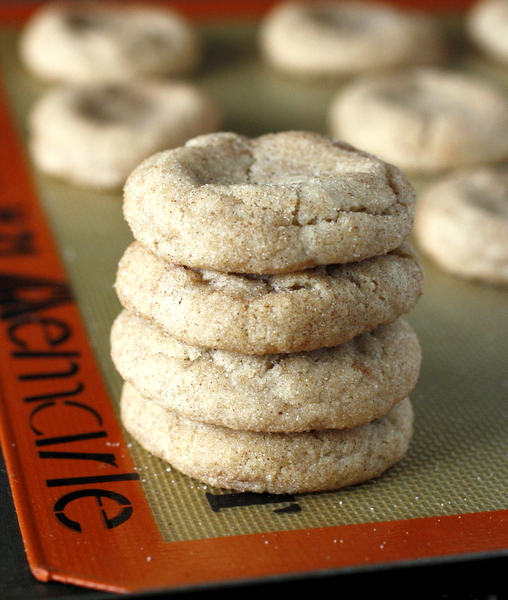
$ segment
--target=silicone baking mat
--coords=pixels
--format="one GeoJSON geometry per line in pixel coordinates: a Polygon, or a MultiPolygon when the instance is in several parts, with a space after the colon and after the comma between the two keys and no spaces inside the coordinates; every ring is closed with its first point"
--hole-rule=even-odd
{"type": "MultiPolygon", "coordinates": [[[[25,149],[28,110],[45,86],[24,71],[18,60],[17,42],[28,8],[0,4],[0,61],[3,92],[0,110],[0,322],[1,442],[29,563],[35,577],[117,592],[164,589],[323,572],[377,565],[393,565],[421,559],[504,553],[508,548],[507,474],[508,324],[508,291],[456,279],[426,263],[426,293],[408,318],[420,337],[424,356],[420,380],[412,396],[415,413],[415,435],[410,449],[403,461],[378,479],[348,489],[327,493],[278,496],[233,493],[199,484],[146,453],[124,433],[116,415],[121,382],[109,358],[109,328],[121,309],[113,289],[117,262],[133,237],[122,217],[121,194],[94,192],[41,176],[32,167],[25,149]]],[[[338,86],[337,82],[291,80],[271,71],[258,57],[256,18],[269,3],[228,3],[184,2],[177,6],[191,12],[206,42],[205,63],[194,79],[214,96],[224,113],[224,128],[249,135],[288,129],[308,129],[326,133],[326,109],[338,86]]],[[[455,58],[454,68],[481,71],[508,88],[508,73],[467,49],[455,58]]],[[[413,181],[418,190],[429,182],[413,181]]]]}

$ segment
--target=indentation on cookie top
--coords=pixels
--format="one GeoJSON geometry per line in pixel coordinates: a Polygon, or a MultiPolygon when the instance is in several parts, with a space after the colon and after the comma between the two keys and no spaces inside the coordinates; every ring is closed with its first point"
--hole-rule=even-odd
{"type": "Polygon", "coordinates": [[[182,152],[177,160],[184,168],[186,174],[192,179],[194,183],[201,186],[212,185],[230,185],[249,182],[249,169],[254,159],[250,150],[246,144],[241,144],[239,139],[232,139],[228,134],[218,133],[214,135],[216,140],[216,152],[210,152],[206,147],[193,143],[207,139],[213,139],[208,136],[200,136],[186,145],[191,151],[182,152]]]}
{"type": "Polygon", "coordinates": [[[404,105],[409,107],[418,109],[425,112],[433,112],[437,98],[421,81],[408,81],[405,85],[401,84],[401,86],[396,88],[390,87],[381,88],[378,93],[380,98],[387,102],[398,105],[404,105]]]}
{"type": "Polygon", "coordinates": [[[167,34],[162,32],[145,32],[142,37],[142,45],[146,47],[147,51],[166,51],[171,48],[174,44],[174,40],[167,34]]]}
{"type": "Polygon", "coordinates": [[[480,171],[461,182],[458,182],[458,193],[470,207],[483,211],[494,218],[498,217],[504,219],[508,219],[508,169],[504,168],[500,168],[495,170],[491,168],[488,172],[480,171]]]}
{"type": "Polygon", "coordinates": [[[97,122],[101,124],[105,124],[119,122],[130,122],[138,120],[143,113],[148,109],[148,103],[147,99],[136,93],[133,89],[120,85],[108,85],[89,89],[83,89],[76,97],[77,111],[86,118],[97,122]]]}
{"type": "Polygon", "coordinates": [[[156,73],[162,64],[170,65],[174,60],[174,56],[178,56],[181,52],[178,46],[178,39],[173,39],[174,37],[170,32],[164,31],[149,31],[147,27],[146,31],[142,31],[135,37],[131,39],[130,44],[126,45],[125,51],[127,60],[131,60],[143,65],[147,73],[156,73]]]}
{"type": "Polygon", "coordinates": [[[363,33],[369,28],[369,23],[371,23],[371,19],[366,18],[366,14],[360,11],[355,7],[350,11],[346,5],[340,7],[334,6],[330,6],[310,7],[307,13],[307,17],[315,24],[321,28],[327,29],[332,33],[340,33],[340,35],[363,33]]]}
{"type": "Polygon", "coordinates": [[[381,88],[380,95],[384,98],[402,106],[425,113],[438,114],[443,111],[453,112],[463,110],[463,103],[458,100],[462,97],[467,106],[474,96],[480,103],[494,106],[499,103],[499,99],[493,95],[491,90],[475,84],[473,80],[467,81],[459,77],[448,76],[437,70],[426,69],[416,73],[412,79],[400,79],[397,87],[389,87],[381,88]],[[465,93],[470,98],[464,97],[465,93]]]}
{"type": "Polygon", "coordinates": [[[87,34],[96,29],[100,29],[103,24],[103,20],[95,15],[82,12],[74,12],[65,16],[65,25],[71,30],[73,34],[87,34]]]}

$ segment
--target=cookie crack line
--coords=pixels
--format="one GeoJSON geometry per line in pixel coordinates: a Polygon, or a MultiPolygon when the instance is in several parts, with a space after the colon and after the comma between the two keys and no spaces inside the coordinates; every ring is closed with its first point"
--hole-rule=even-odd
{"type": "MultiPolygon", "coordinates": [[[[317,215],[310,219],[303,222],[300,218],[300,209],[303,203],[302,198],[304,191],[300,183],[253,183],[260,191],[264,188],[271,191],[286,190],[294,192],[295,204],[291,211],[292,218],[279,224],[280,228],[303,227],[324,223],[337,224],[343,215],[362,213],[375,217],[392,216],[395,208],[399,206],[404,207],[409,203],[399,201],[397,187],[387,175],[386,181],[389,187],[393,190],[395,198],[393,203],[380,212],[366,206],[341,206],[339,202],[334,208],[335,217],[326,217],[317,215]]],[[[219,192],[221,198],[228,199],[231,203],[249,207],[253,207],[262,211],[270,212],[276,215],[280,212],[276,207],[263,204],[261,198],[258,202],[252,198],[248,201],[240,195],[233,193],[237,190],[231,190],[229,185],[223,184],[205,184],[196,186],[189,193],[191,197],[198,194],[200,190],[207,189],[212,193],[219,192]],[[223,193],[230,189],[229,193],[223,193]]],[[[310,183],[319,181],[318,178],[309,180],[310,183]]],[[[145,216],[150,217],[150,213],[146,212],[145,216]]],[[[329,178],[330,182],[336,178],[329,178]]]]}
{"type": "MultiPolygon", "coordinates": [[[[291,211],[292,219],[280,223],[280,227],[291,227],[295,225],[301,227],[322,223],[337,223],[344,214],[355,213],[362,213],[376,217],[391,216],[398,207],[406,207],[414,202],[414,191],[408,187],[407,199],[401,189],[401,185],[396,183],[396,175],[390,165],[384,165],[384,180],[393,193],[393,201],[383,210],[376,210],[374,206],[346,206],[341,202],[335,203],[333,209],[337,216],[329,217],[317,215],[311,219],[304,221],[300,218],[300,209],[303,203],[303,197],[307,186],[320,183],[337,181],[349,174],[345,173],[334,176],[318,177],[320,176],[310,177],[305,181],[267,182],[256,182],[247,172],[247,181],[244,185],[251,185],[260,191],[260,199],[250,197],[248,202],[241,194],[235,194],[234,186],[243,184],[206,183],[202,184],[197,182],[190,191],[191,194],[198,193],[202,188],[209,189],[211,193],[218,192],[221,197],[225,197],[233,203],[245,206],[258,208],[264,211],[270,211],[276,214],[279,212],[276,206],[271,206],[262,202],[262,191],[267,190],[271,191],[288,190],[294,192],[294,205],[291,211]]],[[[342,195],[347,196],[352,192],[345,191],[342,195]]],[[[251,164],[249,171],[253,168],[251,164]]],[[[341,197],[337,193],[337,198],[341,197]]]]}
{"type": "Polygon", "coordinates": [[[296,201],[296,203],[293,210],[293,214],[292,225],[299,226],[300,226],[300,210],[302,202],[301,199],[301,191],[299,187],[297,187],[295,191],[296,201]]]}

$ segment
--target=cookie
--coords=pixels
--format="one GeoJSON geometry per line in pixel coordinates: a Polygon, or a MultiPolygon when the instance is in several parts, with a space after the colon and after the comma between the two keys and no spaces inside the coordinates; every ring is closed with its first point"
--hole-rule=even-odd
{"type": "Polygon", "coordinates": [[[472,40],[476,45],[480,49],[489,57],[498,61],[503,64],[508,64],[508,0],[480,0],[475,2],[466,14],[465,20],[466,30],[472,40]]]}
{"type": "Polygon", "coordinates": [[[329,123],[332,134],[377,155],[384,160],[392,162],[405,171],[435,174],[448,169],[502,160],[508,157],[508,97],[496,86],[472,75],[434,68],[424,67],[391,74],[364,76],[344,87],[332,101],[329,110],[329,123]]]}
{"type": "Polygon", "coordinates": [[[310,132],[290,131],[263,135],[253,139],[234,133],[222,132],[196,137],[181,147],[159,153],[142,162],[128,177],[124,190],[124,215],[136,239],[165,260],[191,267],[227,272],[258,274],[282,273],[322,265],[356,261],[390,251],[399,246],[412,227],[415,194],[405,175],[397,168],[329,137],[310,132]]]}
{"type": "Polygon", "coordinates": [[[336,2],[324,1],[290,1],[277,3],[267,14],[261,24],[259,42],[262,54],[267,62],[278,70],[296,76],[328,76],[344,77],[376,69],[441,60],[446,53],[443,37],[431,16],[419,11],[410,11],[380,3],[352,1],[336,2]]]}
{"type": "Polygon", "coordinates": [[[121,84],[68,85],[55,87],[46,91],[34,104],[29,120],[29,149],[35,165],[43,173],[67,180],[74,184],[98,188],[109,189],[121,187],[132,170],[145,158],[162,149],[179,146],[197,135],[216,130],[219,125],[219,112],[212,99],[195,86],[188,83],[153,81],[121,84]]]}
{"type": "Polygon", "coordinates": [[[415,239],[422,251],[443,269],[460,276],[498,285],[508,285],[508,166],[481,166],[473,170],[461,170],[441,179],[425,190],[418,201],[414,229],[415,239]]]}
{"type": "Polygon", "coordinates": [[[385,416],[352,429],[315,431],[289,434],[247,432],[206,424],[179,416],[142,397],[131,385],[125,383],[121,400],[121,419],[128,432],[144,449],[168,462],[179,471],[212,486],[240,491],[280,494],[313,492],[336,489],[360,483],[378,476],[401,460],[407,451],[412,436],[413,414],[409,398],[400,402],[385,416]]]}
{"type": "Polygon", "coordinates": [[[118,297],[123,307],[161,327],[178,340],[188,344],[249,354],[284,353],[306,351],[338,345],[381,324],[391,322],[414,307],[422,292],[423,278],[419,260],[412,247],[406,242],[393,252],[359,262],[316,268],[289,274],[255,276],[194,269],[166,262],[148,250],[138,241],[134,241],[125,251],[119,263],[115,286],[118,297]]]}
{"type": "Polygon", "coordinates": [[[20,41],[20,56],[27,69],[45,81],[71,83],[124,82],[142,78],[180,75],[195,70],[201,58],[201,44],[194,29],[186,19],[169,7],[151,7],[138,4],[131,6],[102,2],[71,3],[67,2],[53,2],[45,5],[38,10],[23,30],[20,41]]]}
{"type": "Polygon", "coordinates": [[[114,322],[111,333],[111,355],[117,371],[143,395],[163,407],[190,419],[242,430],[277,432],[293,432],[323,429],[349,428],[385,415],[394,405],[409,395],[417,381],[421,359],[421,351],[416,334],[403,319],[367,332],[340,346],[293,354],[247,355],[183,344],[147,321],[123,310],[114,322]]]}

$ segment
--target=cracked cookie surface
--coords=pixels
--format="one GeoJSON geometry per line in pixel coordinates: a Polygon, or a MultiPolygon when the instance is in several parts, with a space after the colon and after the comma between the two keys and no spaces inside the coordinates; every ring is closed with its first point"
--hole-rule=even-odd
{"type": "Polygon", "coordinates": [[[423,291],[423,277],[419,259],[410,244],[406,242],[392,252],[362,261],[338,265],[323,266],[293,273],[270,275],[225,274],[214,271],[194,269],[169,263],[149,251],[137,240],[126,249],[119,263],[115,287],[121,304],[130,311],[156,324],[178,340],[188,344],[249,354],[307,351],[323,347],[337,346],[378,325],[391,322],[414,307],[423,291]]]}
{"type": "Polygon", "coordinates": [[[315,431],[289,434],[239,431],[187,419],[164,409],[143,397],[129,384],[124,384],[121,402],[121,418],[127,430],[146,450],[168,462],[176,469],[187,475],[214,486],[241,491],[280,493],[300,493],[331,490],[359,483],[378,476],[401,460],[407,451],[412,436],[413,412],[409,398],[401,401],[385,416],[352,429],[315,431]]]}
{"type": "Polygon", "coordinates": [[[213,133],[189,140],[183,147],[158,153],[140,164],[129,176],[124,189],[124,215],[136,239],[160,257],[177,264],[224,272],[268,274],[289,272],[322,265],[357,261],[390,251],[399,246],[412,227],[415,193],[405,175],[397,168],[337,140],[311,132],[291,131],[264,135],[253,139],[230,132],[213,133]]]}
{"type": "Polygon", "coordinates": [[[147,321],[123,310],[114,322],[111,333],[111,354],[116,368],[125,381],[130,382],[145,398],[191,419],[240,430],[293,432],[332,428],[350,428],[382,416],[412,391],[417,381],[421,359],[421,350],[416,335],[407,322],[401,319],[358,336],[349,342],[337,347],[293,354],[247,355],[183,344],[147,321]]]}

